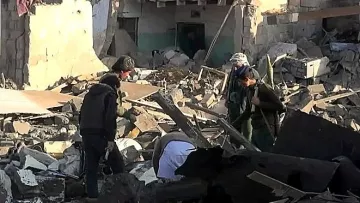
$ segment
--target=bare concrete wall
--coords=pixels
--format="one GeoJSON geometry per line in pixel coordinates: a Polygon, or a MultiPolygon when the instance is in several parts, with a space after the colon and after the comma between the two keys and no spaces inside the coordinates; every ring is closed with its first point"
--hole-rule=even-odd
{"type": "Polygon", "coordinates": [[[16,1],[2,1],[1,8],[1,32],[0,69],[0,73],[4,73],[4,76],[11,79],[17,83],[21,87],[24,81],[24,66],[25,44],[25,17],[19,17],[17,13],[16,6],[16,1]]]}
{"type": "Polygon", "coordinates": [[[93,45],[96,55],[99,56],[104,44],[106,36],[106,31],[108,23],[108,16],[110,0],[101,0],[94,3],[93,8],[92,14],[93,32],[93,45]]]}
{"type": "Polygon", "coordinates": [[[92,7],[90,2],[85,0],[65,0],[62,4],[40,5],[36,5],[35,15],[29,15],[26,31],[28,34],[28,55],[27,60],[28,80],[29,84],[26,89],[45,89],[56,81],[63,77],[74,76],[102,71],[107,69],[97,57],[93,48],[92,21],[92,7]]]}

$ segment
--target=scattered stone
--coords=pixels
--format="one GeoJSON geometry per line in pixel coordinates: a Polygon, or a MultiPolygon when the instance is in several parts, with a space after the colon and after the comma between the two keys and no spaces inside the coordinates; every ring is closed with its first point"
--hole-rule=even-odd
{"type": "Polygon", "coordinates": [[[54,121],[56,125],[61,125],[59,126],[68,125],[70,122],[69,118],[65,117],[67,116],[57,115],[55,115],[57,116],[54,116],[54,121]]]}
{"type": "Polygon", "coordinates": [[[80,94],[87,90],[87,82],[81,82],[72,86],[72,92],[76,95],[80,94]]]}
{"type": "Polygon", "coordinates": [[[201,102],[200,102],[203,107],[207,108],[211,106],[216,100],[216,98],[214,94],[206,94],[203,98],[201,102]]]}
{"type": "Polygon", "coordinates": [[[28,122],[14,121],[13,124],[14,132],[18,133],[23,135],[28,134],[31,128],[31,126],[28,122]]]}

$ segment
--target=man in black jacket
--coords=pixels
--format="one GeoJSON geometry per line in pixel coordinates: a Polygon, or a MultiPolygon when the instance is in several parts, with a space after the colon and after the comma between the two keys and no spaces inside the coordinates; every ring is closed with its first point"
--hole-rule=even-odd
{"type": "Polygon", "coordinates": [[[100,158],[108,153],[107,162],[110,166],[114,174],[124,172],[124,162],[119,150],[114,142],[117,126],[116,122],[117,116],[117,90],[120,86],[120,82],[116,74],[106,74],[100,81],[100,83],[92,86],[87,94],[85,95],[81,109],[79,121],[80,123],[80,130],[83,140],[86,159],[86,181],[88,197],[90,201],[94,200],[95,202],[98,195],[97,175],[100,158]]]}
{"type": "Polygon", "coordinates": [[[252,68],[247,67],[247,68],[240,72],[237,76],[242,86],[247,87],[247,97],[246,108],[237,121],[235,125],[240,125],[249,118],[253,119],[252,120],[252,125],[253,129],[252,134],[252,143],[261,150],[266,152],[270,151],[274,143],[274,139],[277,135],[279,130],[279,124],[277,118],[278,114],[285,111],[285,107],[280,100],[269,86],[263,83],[258,79],[256,78],[252,68]],[[253,109],[252,105],[255,105],[255,109],[253,109]]]}

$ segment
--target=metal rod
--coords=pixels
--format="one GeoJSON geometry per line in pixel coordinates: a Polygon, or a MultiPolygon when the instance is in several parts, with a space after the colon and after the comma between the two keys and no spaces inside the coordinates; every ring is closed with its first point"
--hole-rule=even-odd
{"type": "Polygon", "coordinates": [[[228,19],[230,14],[234,8],[238,3],[238,0],[235,0],[229,9],[221,25],[213,39],[210,46],[208,51],[205,57],[204,62],[205,64],[206,62],[209,58],[213,48],[215,45],[218,38],[222,31],[224,26],[228,19]]]}

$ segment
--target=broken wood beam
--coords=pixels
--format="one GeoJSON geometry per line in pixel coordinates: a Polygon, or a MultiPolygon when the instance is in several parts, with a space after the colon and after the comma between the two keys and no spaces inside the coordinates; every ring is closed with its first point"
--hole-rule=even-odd
{"type": "Polygon", "coordinates": [[[210,109],[199,106],[190,102],[185,102],[185,105],[192,109],[193,109],[197,110],[202,111],[211,115],[215,116],[219,118],[223,118],[227,116],[226,115],[220,114],[211,110],[210,109]]]}
{"type": "Polygon", "coordinates": [[[345,7],[329,8],[315,11],[303,12],[299,13],[298,20],[310,20],[327,18],[344,16],[355,15],[359,15],[360,13],[360,6],[348,6],[350,7],[345,7]]]}
{"type": "Polygon", "coordinates": [[[257,150],[252,144],[249,140],[248,140],[239,132],[231,125],[224,119],[223,118],[219,118],[217,123],[225,129],[230,135],[231,136],[236,140],[248,150],[254,151],[258,151],[257,150]]]}
{"type": "Polygon", "coordinates": [[[357,93],[360,92],[360,90],[355,90],[357,91],[349,92],[344,93],[331,96],[321,99],[315,101],[315,105],[321,103],[329,102],[330,101],[339,99],[343,98],[348,97],[357,93]]]}
{"type": "Polygon", "coordinates": [[[208,140],[203,137],[201,132],[192,125],[192,124],[184,115],[172,102],[172,101],[166,99],[158,92],[151,96],[162,108],[166,114],[168,114],[173,120],[182,130],[189,137],[194,139],[198,147],[201,147],[208,148],[212,146],[208,140]]]}
{"type": "Polygon", "coordinates": [[[205,66],[201,66],[201,70],[198,77],[198,82],[201,78],[204,70],[205,70],[218,75],[223,77],[222,87],[220,89],[220,94],[222,94],[226,87],[227,82],[229,75],[227,73],[217,70],[216,69],[205,66]]]}
{"type": "MultiPolygon", "coordinates": [[[[125,99],[126,101],[131,103],[134,104],[141,106],[143,106],[154,109],[157,111],[162,112],[164,112],[163,108],[160,106],[149,103],[138,101],[137,100],[125,99]]],[[[212,121],[215,122],[214,120],[206,118],[201,117],[197,117],[198,120],[202,122],[212,121]]],[[[185,113],[183,113],[184,116],[191,119],[193,118],[193,115],[185,113]]]]}
{"type": "Polygon", "coordinates": [[[247,177],[252,180],[268,187],[274,190],[275,191],[279,191],[283,198],[290,197],[296,202],[302,198],[306,195],[306,193],[293,187],[279,181],[264,174],[254,171],[254,172],[248,175],[247,177]]]}

